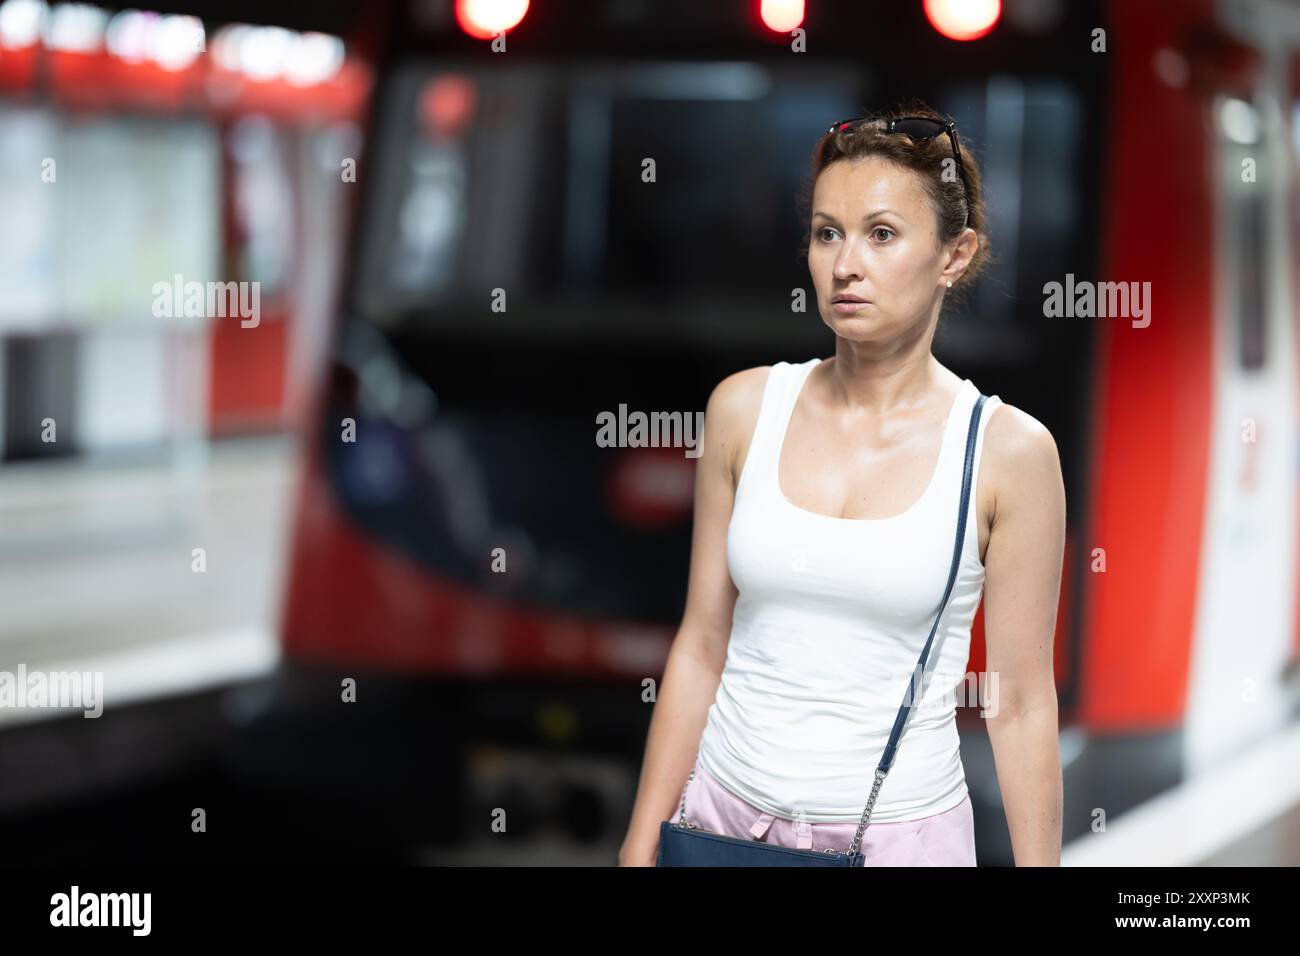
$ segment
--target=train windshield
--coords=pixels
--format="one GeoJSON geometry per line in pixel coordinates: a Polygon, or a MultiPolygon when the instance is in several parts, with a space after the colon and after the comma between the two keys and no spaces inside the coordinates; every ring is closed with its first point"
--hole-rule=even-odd
{"type": "MultiPolygon", "coordinates": [[[[812,145],[833,121],[856,115],[877,98],[880,79],[864,64],[845,59],[836,66],[794,68],[754,61],[528,62],[491,67],[410,60],[395,67],[382,87],[341,339],[342,357],[359,384],[329,414],[369,418],[364,440],[385,446],[357,456],[328,451],[341,499],[361,524],[439,575],[480,589],[501,587],[486,570],[491,541],[514,542],[536,573],[511,575],[510,596],[529,605],[671,623],[682,611],[689,553],[694,458],[675,447],[600,447],[596,413],[701,414],[713,385],[741,367],[829,354],[834,345],[819,317],[804,259],[804,195],[812,145]]],[[[1026,377],[1049,350],[1078,350],[1083,329],[1043,320],[1041,287],[1091,256],[1082,245],[1090,185],[1080,93],[1066,82],[1033,77],[950,84],[935,105],[955,116],[983,163],[996,259],[967,300],[946,308],[935,347],[968,368],[1026,377]]]]}

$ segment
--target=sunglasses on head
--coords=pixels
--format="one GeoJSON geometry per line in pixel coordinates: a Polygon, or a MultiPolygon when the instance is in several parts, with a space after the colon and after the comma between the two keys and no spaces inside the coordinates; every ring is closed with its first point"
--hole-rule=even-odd
{"type": "MultiPolygon", "coordinates": [[[[966,204],[964,228],[969,225],[971,204],[971,195],[962,160],[955,124],[928,117],[912,116],[904,116],[884,121],[886,134],[900,133],[916,141],[928,141],[943,133],[948,136],[962,183],[966,204]]],[[[828,133],[834,133],[855,127],[861,124],[881,122],[881,120],[868,117],[841,121],[830,126],[828,133]]]]}

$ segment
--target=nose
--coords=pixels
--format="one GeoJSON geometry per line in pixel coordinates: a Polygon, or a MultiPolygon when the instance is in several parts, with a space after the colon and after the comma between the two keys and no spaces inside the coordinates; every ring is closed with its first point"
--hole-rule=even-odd
{"type": "Polygon", "coordinates": [[[859,244],[851,239],[846,239],[841,245],[836,255],[833,267],[833,274],[836,279],[842,281],[859,280],[864,277],[864,257],[861,253],[859,244]]]}

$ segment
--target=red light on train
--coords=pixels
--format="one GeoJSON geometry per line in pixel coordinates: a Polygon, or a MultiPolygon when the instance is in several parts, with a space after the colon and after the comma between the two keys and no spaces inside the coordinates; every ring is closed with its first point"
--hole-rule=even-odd
{"type": "Polygon", "coordinates": [[[529,6],[529,0],[457,0],[455,10],[457,20],[462,29],[469,35],[478,39],[490,39],[499,33],[511,30],[521,22],[529,6]]]}
{"type": "Polygon", "coordinates": [[[428,128],[439,137],[459,137],[472,118],[477,98],[477,88],[472,78],[462,74],[445,74],[430,81],[420,95],[420,116],[428,128]]]}
{"type": "Polygon", "coordinates": [[[803,0],[761,0],[760,9],[760,15],[766,27],[777,33],[789,33],[801,25],[804,19],[805,7],[803,0]]]}
{"type": "Polygon", "coordinates": [[[999,19],[1001,11],[1001,0],[924,0],[924,8],[927,19],[938,32],[950,39],[960,41],[974,40],[983,37],[993,29],[999,19]]]}

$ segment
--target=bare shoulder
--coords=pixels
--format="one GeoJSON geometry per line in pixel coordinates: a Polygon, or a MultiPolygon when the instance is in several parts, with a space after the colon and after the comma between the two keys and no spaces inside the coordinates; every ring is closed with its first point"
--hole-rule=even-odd
{"type": "Polygon", "coordinates": [[[706,430],[712,433],[713,442],[728,463],[734,478],[739,475],[753,431],[756,425],[765,388],[772,366],[756,366],[730,374],[715,386],[709,398],[706,413],[706,430]]]}
{"type": "Polygon", "coordinates": [[[755,418],[765,385],[772,366],[757,366],[732,373],[720,381],[714,388],[709,401],[711,407],[715,407],[725,417],[739,413],[742,419],[751,408],[755,418]]]}
{"type": "Polygon", "coordinates": [[[1058,447],[1049,429],[1033,416],[1015,406],[1003,402],[995,409],[986,428],[982,455],[986,470],[992,480],[993,509],[994,515],[1016,502],[1031,501],[1041,507],[1053,501],[1063,489],[1063,484],[1058,447]]]}

